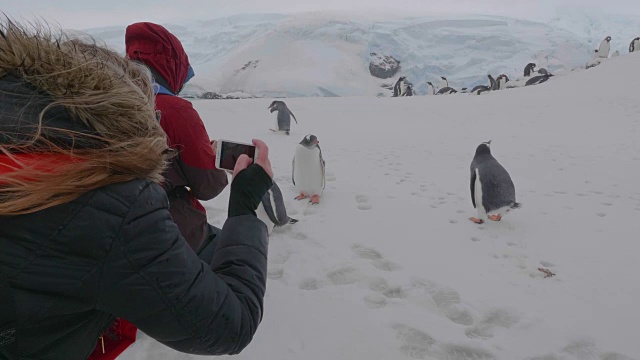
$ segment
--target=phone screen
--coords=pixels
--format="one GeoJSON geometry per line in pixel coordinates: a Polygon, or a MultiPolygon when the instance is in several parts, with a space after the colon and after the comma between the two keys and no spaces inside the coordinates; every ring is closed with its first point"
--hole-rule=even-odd
{"type": "Polygon", "coordinates": [[[220,158],[219,160],[220,168],[233,171],[236,163],[241,154],[245,154],[254,160],[255,156],[255,146],[251,145],[222,141],[220,145],[220,158]]]}

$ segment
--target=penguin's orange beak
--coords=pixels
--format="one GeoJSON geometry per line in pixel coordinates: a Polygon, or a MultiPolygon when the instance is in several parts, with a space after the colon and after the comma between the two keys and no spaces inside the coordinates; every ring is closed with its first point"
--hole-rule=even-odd
{"type": "Polygon", "coordinates": [[[317,139],[315,142],[316,145],[320,143],[319,142],[317,139]]]}

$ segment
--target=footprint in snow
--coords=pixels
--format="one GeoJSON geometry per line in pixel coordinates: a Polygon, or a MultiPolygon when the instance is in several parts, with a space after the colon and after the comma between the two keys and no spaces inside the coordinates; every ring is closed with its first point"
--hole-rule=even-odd
{"type": "Polygon", "coordinates": [[[369,202],[369,198],[365,195],[356,195],[355,198],[357,205],[358,209],[363,210],[369,210],[373,208],[373,207],[369,202]]]}

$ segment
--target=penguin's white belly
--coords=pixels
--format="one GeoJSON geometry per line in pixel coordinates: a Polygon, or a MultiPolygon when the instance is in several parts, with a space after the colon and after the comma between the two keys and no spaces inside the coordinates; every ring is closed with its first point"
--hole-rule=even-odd
{"type": "Polygon", "coordinates": [[[635,40],[633,44],[634,48],[634,52],[640,52],[640,40],[635,40]]]}
{"type": "Polygon", "coordinates": [[[482,186],[480,178],[479,170],[477,168],[475,169],[476,177],[474,188],[474,195],[477,213],[477,219],[486,219],[487,215],[485,208],[482,201],[482,186]]]}
{"type": "Polygon", "coordinates": [[[298,145],[295,156],[295,161],[293,175],[297,192],[308,196],[319,195],[322,193],[324,182],[324,176],[321,163],[320,152],[318,148],[308,149],[301,145],[298,145]]]}

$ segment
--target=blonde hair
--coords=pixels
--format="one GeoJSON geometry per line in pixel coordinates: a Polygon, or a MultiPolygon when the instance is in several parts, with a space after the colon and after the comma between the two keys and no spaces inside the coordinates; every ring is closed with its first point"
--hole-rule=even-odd
{"type": "Polygon", "coordinates": [[[111,184],[140,179],[149,179],[159,183],[170,152],[165,135],[155,116],[154,101],[151,78],[146,68],[92,42],[73,39],[60,30],[55,35],[49,27],[34,24],[28,28],[8,19],[1,19],[0,24],[0,81],[7,74],[18,76],[49,96],[52,101],[39,113],[38,126],[28,141],[15,144],[0,144],[0,156],[10,157],[18,166],[10,166],[11,172],[0,172],[0,215],[13,215],[31,213],[74,200],[86,192],[111,184]],[[87,133],[58,128],[48,128],[43,125],[43,118],[48,110],[64,107],[69,115],[94,131],[87,133]],[[48,130],[66,134],[77,144],[78,140],[92,143],[90,147],[68,146],[53,143],[42,134],[48,130]],[[52,167],[47,156],[27,162],[15,154],[28,154],[39,153],[52,154],[69,160],[52,167]]]}

